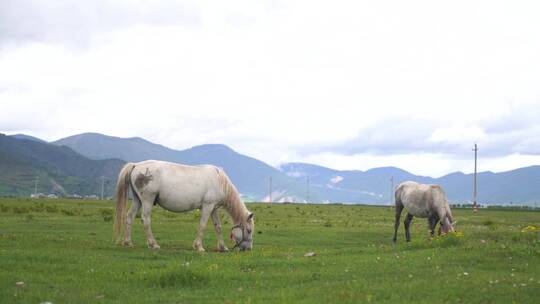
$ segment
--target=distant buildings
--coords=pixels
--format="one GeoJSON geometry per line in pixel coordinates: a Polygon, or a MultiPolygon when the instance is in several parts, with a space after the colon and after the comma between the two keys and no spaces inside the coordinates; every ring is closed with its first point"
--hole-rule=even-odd
{"type": "MultiPolygon", "coordinates": [[[[95,195],[88,195],[82,196],[78,194],[73,194],[65,196],[65,198],[72,199],[78,199],[95,200],[99,200],[99,196],[95,195]]],[[[35,193],[30,195],[30,197],[36,199],[45,199],[43,198],[55,199],[59,197],[57,194],[51,194],[35,193]]]]}

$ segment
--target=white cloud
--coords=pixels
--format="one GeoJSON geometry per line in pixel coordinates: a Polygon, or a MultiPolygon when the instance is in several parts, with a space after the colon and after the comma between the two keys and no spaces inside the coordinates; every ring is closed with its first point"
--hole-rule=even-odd
{"type": "Polygon", "coordinates": [[[481,127],[475,126],[451,125],[453,126],[438,128],[430,135],[429,141],[436,143],[460,143],[464,141],[473,142],[478,141],[483,139],[487,136],[484,131],[481,127]]]}
{"type": "Polygon", "coordinates": [[[336,184],[340,182],[344,179],[342,176],[336,176],[332,178],[331,177],[330,181],[332,184],[336,184]]]}
{"type": "Polygon", "coordinates": [[[413,171],[432,175],[462,169],[468,163],[455,160],[468,153],[473,141],[478,141],[483,152],[503,158],[513,154],[514,164],[537,164],[536,159],[523,154],[539,154],[540,131],[540,67],[539,4],[533,1],[512,3],[486,1],[445,3],[428,1],[405,3],[397,1],[368,2],[258,1],[180,1],[139,1],[135,4],[128,1],[78,3],[76,11],[64,10],[75,2],[65,0],[55,7],[42,1],[13,2],[11,7],[1,7],[0,64],[0,132],[22,132],[51,140],[89,130],[119,136],[139,136],[178,149],[209,142],[228,144],[239,151],[276,165],[284,162],[310,159],[351,169],[390,165],[421,168],[413,171]]]}

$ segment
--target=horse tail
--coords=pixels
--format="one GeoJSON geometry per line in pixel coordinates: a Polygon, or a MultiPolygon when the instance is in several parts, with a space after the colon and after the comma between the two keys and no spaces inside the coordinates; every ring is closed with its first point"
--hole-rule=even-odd
{"type": "Polygon", "coordinates": [[[116,243],[120,242],[121,235],[124,223],[125,215],[126,203],[128,194],[128,190],[131,184],[131,173],[135,167],[135,163],[127,163],[121,170],[118,177],[116,189],[116,207],[114,223],[114,238],[116,243]]]}

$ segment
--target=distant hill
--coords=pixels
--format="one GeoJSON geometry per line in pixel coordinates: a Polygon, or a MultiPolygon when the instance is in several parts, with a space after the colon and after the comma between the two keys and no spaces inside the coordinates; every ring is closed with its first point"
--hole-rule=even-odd
{"type": "MultiPolygon", "coordinates": [[[[390,178],[393,177],[395,186],[404,181],[409,180],[431,184],[440,184],[446,191],[450,201],[457,203],[466,203],[472,200],[472,190],[473,174],[464,174],[460,172],[452,173],[439,178],[434,178],[415,175],[401,169],[392,167],[377,168],[364,171],[341,171],[304,163],[289,163],[281,165],[281,170],[290,176],[306,179],[308,175],[313,186],[335,192],[336,188],[345,191],[356,191],[367,194],[366,201],[380,203],[390,202],[390,178]]],[[[540,166],[532,166],[501,173],[485,172],[478,173],[478,198],[480,202],[486,204],[532,203],[540,202],[540,166]]]]}
{"type": "Polygon", "coordinates": [[[94,160],[87,158],[77,153],[68,147],[58,146],[23,137],[8,136],[0,134],[0,184],[0,195],[29,196],[34,190],[36,178],[38,179],[38,192],[65,195],[71,194],[88,195],[101,193],[101,176],[105,177],[107,182],[105,192],[108,196],[112,195],[115,182],[119,170],[124,162],[118,159],[94,160]]]}
{"type": "Polygon", "coordinates": [[[23,139],[35,141],[43,143],[47,143],[47,142],[39,138],[28,135],[22,134],[14,134],[9,136],[15,138],[19,139],[23,139]]]}
{"type": "Polygon", "coordinates": [[[386,203],[390,201],[390,195],[391,187],[390,178],[393,177],[396,185],[399,181],[414,180],[424,183],[430,183],[433,179],[427,177],[417,176],[398,168],[390,167],[375,168],[367,171],[351,170],[342,171],[311,164],[301,163],[288,163],[280,165],[280,169],[288,175],[306,180],[309,176],[310,185],[321,193],[328,201],[336,201],[335,198],[339,197],[338,201],[347,202],[357,202],[386,203]]]}
{"type": "Polygon", "coordinates": [[[177,151],[164,146],[152,143],[139,137],[125,138],[116,137],[103,135],[98,133],[85,133],[68,137],[52,142],[52,144],[69,147],[75,151],[89,158],[97,160],[115,158],[131,162],[137,162],[150,159],[158,159],[162,160],[174,158],[177,151]]]}
{"type": "Polygon", "coordinates": [[[138,137],[132,138],[122,138],[93,133],[85,133],[57,140],[53,144],[66,146],[87,157],[94,159],[118,158],[130,162],[137,162],[150,159],[160,160],[192,165],[211,164],[224,168],[227,173],[244,197],[254,200],[264,200],[268,198],[268,179],[272,176],[273,192],[273,200],[285,199],[290,196],[298,198],[305,193],[305,186],[299,181],[288,176],[279,170],[261,161],[238,153],[223,144],[209,144],[197,146],[184,150],[174,150],[161,145],[155,144],[138,137]]]}

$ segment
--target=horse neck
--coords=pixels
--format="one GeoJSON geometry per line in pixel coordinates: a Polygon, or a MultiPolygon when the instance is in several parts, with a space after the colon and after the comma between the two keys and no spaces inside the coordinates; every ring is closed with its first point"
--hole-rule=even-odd
{"type": "Polygon", "coordinates": [[[235,225],[241,224],[245,221],[247,216],[249,212],[244,204],[241,200],[238,192],[228,177],[222,169],[218,169],[218,176],[221,187],[224,195],[223,204],[225,208],[232,218],[235,225]]]}
{"type": "Polygon", "coordinates": [[[242,224],[240,223],[244,222],[246,217],[249,212],[244,204],[241,200],[239,196],[235,192],[235,195],[227,195],[227,198],[224,203],[225,208],[232,218],[235,225],[242,224]]]}

